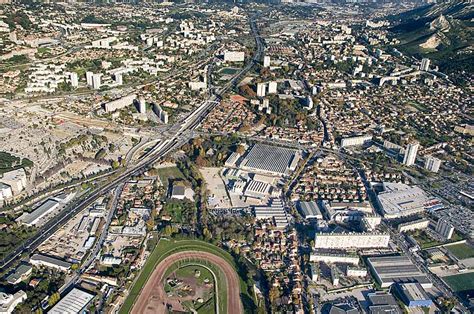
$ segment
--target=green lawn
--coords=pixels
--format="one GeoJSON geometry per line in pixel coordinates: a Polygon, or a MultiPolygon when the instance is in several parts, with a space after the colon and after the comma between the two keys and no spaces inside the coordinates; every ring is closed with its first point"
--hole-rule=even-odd
{"type": "Polygon", "coordinates": [[[474,248],[465,243],[459,243],[461,244],[457,244],[445,246],[445,248],[451,252],[456,258],[460,259],[460,260],[474,257],[474,248]]]}
{"type": "Polygon", "coordinates": [[[443,277],[443,280],[456,292],[464,291],[469,290],[473,290],[474,288],[474,272],[470,272],[472,273],[460,274],[451,276],[443,277]]]}
{"type": "MultiPolygon", "coordinates": [[[[134,284],[131,288],[129,294],[120,310],[121,314],[129,313],[131,310],[136,299],[139,295],[143,287],[155,268],[163,259],[172,254],[183,251],[200,251],[212,253],[223,258],[236,269],[237,268],[231,255],[223,250],[211,244],[198,240],[175,240],[161,239],[147,260],[139,276],[134,284]]],[[[249,298],[253,300],[253,296],[248,294],[246,283],[240,278],[240,284],[241,294],[247,299],[249,298]]],[[[226,309],[226,293],[222,293],[222,289],[219,289],[219,295],[223,308],[226,309]]]]}
{"type": "Polygon", "coordinates": [[[169,180],[178,179],[182,179],[184,180],[185,178],[182,172],[176,167],[168,167],[164,168],[161,168],[157,169],[158,175],[161,181],[166,189],[168,188],[169,180]]]}

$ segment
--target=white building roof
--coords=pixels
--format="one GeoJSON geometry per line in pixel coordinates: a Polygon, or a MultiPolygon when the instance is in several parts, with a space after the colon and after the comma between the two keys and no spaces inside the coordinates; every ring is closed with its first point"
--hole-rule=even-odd
{"type": "Polygon", "coordinates": [[[74,288],[51,309],[48,313],[51,314],[74,314],[81,313],[82,311],[89,303],[95,296],[91,294],[77,288],[74,288]]]}

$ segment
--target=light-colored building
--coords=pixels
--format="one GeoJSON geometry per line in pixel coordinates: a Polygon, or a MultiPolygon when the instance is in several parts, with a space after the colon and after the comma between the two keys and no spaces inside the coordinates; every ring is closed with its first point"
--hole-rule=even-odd
{"type": "Polygon", "coordinates": [[[51,314],[77,313],[83,313],[84,311],[93,299],[94,295],[90,293],[84,291],[77,288],[73,288],[70,292],[55,305],[48,313],[51,314]]]}
{"type": "Polygon", "coordinates": [[[451,224],[447,221],[443,219],[439,219],[436,225],[435,231],[440,235],[446,240],[452,239],[451,238],[454,232],[454,228],[452,224],[451,224]]]}
{"type": "Polygon", "coordinates": [[[48,199],[34,210],[30,213],[25,213],[18,218],[17,220],[18,222],[28,226],[36,226],[40,220],[58,208],[59,208],[60,204],[59,202],[53,199],[48,199]]]}
{"type": "Polygon", "coordinates": [[[421,60],[421,64],[419,69],[422,71],[428,71],[430,66],[430,59],[424,58],[421,60]]]}
{"type": "Polygon", "coordinates": [[[315,242],[314,249],[348,249],[355,248],[359,249],[372,248],[383,248],[388,247],[390,236],[389,234],[381,233],[316,233],[315,238],[315,242]]]}
{"type": "Polygon", "coordinates": [[[138,112],[141,114],[145,114],[146,112],[146,103],[145,98],[141,97],[140,96],[138,103],[138,112]]]}
{"type": "Polygon", "coordinates": [[[368,272],[366,268],[357,267],[353,267],[347,266],[346,271],[346,275],[349,277],[366,277],[368,272]]]}
{"type": "Polygon", "coordinates": [[[0,182],[0,201],[8,199],[12,197],[13,197],[13,193],[11,187],[7,184],[0,182]]]}
{"type": "Polygon", "coordinates": [[[131,94],[109,102],[104,104],[103,106],[105,111],[108,112],[112,112],[126,107],[132,104],[136,98],[136,94],[131,94]]]}
{"type": "Polygon", "coordinates": [[[310,262],[323,262],[327,264],[338,263],[350,264],[356,266],[359,264],[359,258],[357,255],[353,254],[348,254],[340,252],[320,252],[319,250],[315,250],[314,252],[310,254],[310,262]]]}
{"type": "Polygon", "coordinates": [[[432,287],[432,284],[428,277],[415,266],[408,257],[403,255],[401,256],[377,256],[368,258],[367,261],[378,284],[383,288],[389,288],[392,284],[402,282],[417,282],[421,284],[423,288],[428,289],[432,287]]]}
{"type": "Polygon", "coordinates": [[[73,72],[71,72],[69,76],[70,81],[71,85],[73,88],[77,88],[79,84],[79,81],[77,73],[73,72]]]}
{"type": "Polygon", "coordinates": [[[52,257],[40,254],[34,254],[30,259],[30,263],[35,266],[38,267],[47,267],[57,269],[61,271],[66,271],[70,269],[72,264],[68,262],[52,257]]]}
{"type": "Polygon", "coordinates": [[[277,93],[277,89],[278,85],[276,81],[272,81],[268,83],[268,94],[275,94],[277,93]]]}
{"type": "Polygon", "coordinates": [[[88,86],[92,86],[93,84],[93,79],[94,73],[90,71],[87,71],[86,74],[86,82],[88,86]]]}
{"type": "Polygon", "coordinates": [[[441,160],[432,156],[427,156],[425,159],[425,166],[424,168],[432,172],[436,173],[439,171],[441,164],[441,160]]]}
{"type": "Polygon", "coordinates": [[[263,66],[266,67],[270,67],[271,61],[271,60],[270,56],[264,56],[263,62],[263,66]]]}
{"type": "Polygon", "coordinates": [[[358,136],[343,138],[341,140],[341,147],[358,146],[364,145],[371,142],[372,140],[372,135],[361,135],[363,136],[358,136]]]}
{"type": "Polygon", "coordinates": [[[227,62],[243,62],[245,59],[245,52],[243,51],[225,51],[224,54],[224,61],[227,62]]]}
{"type": "Polygon", "coordinates": [[[425,229],[429,227],[430,221],[429,219],[419,219],[417,220],[400,224],[398,227],[398,231],[401,232],[405,232],[415,230],[425,229]]]}
{"type": "Polygon", "coordinates": [[[18,169],[7,172],[4,173],[2,177],[0,177],[0,182],[10,186],[11,190],[13,194],[14,195],[18,194],[26,188],[27,184],[27,178],[25,170],[22,167],[18,169]]]}
{"type": "Polygon", "coordinates": [[[0,293],[0,314],[9,314],[13,312],[16,306],[23,302],[27,298],[27,294],[23,291],[21,290],[13,294],[13,295],[1,292],[0,293]]]}
{"type": "Polygon", "coordinates": [[[298,208],[302,216],[306,219],[317,219],[321,220],[323,219],[323,215],[317,203],[314,201],[304,202],[306,201],[301,201],[299,202],[298,203],[298,208]]]}
{"type": "Polygon", "coordinates": [[[257,96],[260,97],[265,97],[266,93],[266,84],[264,83],[258,83],[257,86],[257,96]]]}
{"type": "Polygon", "coordinates": [[[168,113],[164,110],[162,109],[160,105],[156,104],[153,105],[153,110],[154,112],[158,117],[161,121],[162,123],[167,124],[169,121],[168,113]]]}
{"type": "Polygon", "coordinates": [[[417,154],[419,146],[419,143],[415,142],[407,145],[404,156],[403,160],[403,164],[410,166],[414,164],[415,164],[417,154]]]}
{"type": "Polygon", "coordinates": [[[92,88],[97,90],[101,88],[102,85],[101,80],[102,74],[98,73],[99,74],[93,74],[92,81],[92,88]]]}
{"type": "Polygon", "coordinates": [[[378,194],[377,198],[383,210],[383,214],[385,218],[390,219],[416,214],[428,210],[435,210],[443,207],[442,203],[435,198],[429,196],[420,188],[416,186],[411,186],[399,183],[383,182],[383,187],[384,191],[378,194]]]}

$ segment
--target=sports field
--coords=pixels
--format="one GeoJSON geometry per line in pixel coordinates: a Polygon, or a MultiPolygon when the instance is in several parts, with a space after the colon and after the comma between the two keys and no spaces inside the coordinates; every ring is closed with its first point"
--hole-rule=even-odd
{"type": "Polygon", "coordinates": [[[443,280],[456,292],[458,292],[470,290],[474,290],[474,272],[469,273],[461,274],[451,276],[443,277],[443,280]]]}
{"type": "Polygon", "coordinates": [[[460,260],[474,257],[474,248],[465,243],[459,243],[461,244],[448,245],[444,247],[451,252],[456,258],[460,259],[460,260]]]}
{"type": "MultiPolygon", "coordinates": [[[[143,288],[159,264],[166,258],[176,253],[189,251],[196,252],[203,252],[210,253],[225,260],[235,271],[237,268],[231,255],[219,248],[211,244],[197,240],[171,240],[162,238],[149,257],[137,279],[131,288],[128,296],[119,312],[122,313],[130,313],[143,288]]],[[[239,277],[240,288],[240,292],[244,297],[253,299],[253,296],[248,295],[245,282],[239,277]]],[[[226,302],[226,296],[222,294],[222,302],[226,302]]]]}

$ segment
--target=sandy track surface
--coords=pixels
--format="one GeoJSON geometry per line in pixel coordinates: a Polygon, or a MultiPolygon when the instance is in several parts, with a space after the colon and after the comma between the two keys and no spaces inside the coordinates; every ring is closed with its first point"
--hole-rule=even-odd
{"type": "Polygon", "coordinates": [[[226,281],[227,301],[227,309],[226,313],[231,314],[239,314],[243,313],[240,298],[239,278],[235,271],[229,263],[221,257],[205,252],[196,252],[186,251],[173,254],[167,257],[161,262],[160,262],[143,288],[134,305],[131,312],[133,314],[166,313],[166,302],[167,296],[164,290],[165,271],[179,260],[186,259],[200,259],[208,261],[217,266],[222,272],[226,281]]]}

